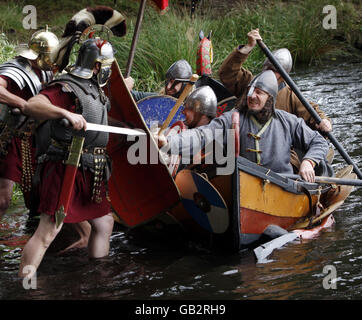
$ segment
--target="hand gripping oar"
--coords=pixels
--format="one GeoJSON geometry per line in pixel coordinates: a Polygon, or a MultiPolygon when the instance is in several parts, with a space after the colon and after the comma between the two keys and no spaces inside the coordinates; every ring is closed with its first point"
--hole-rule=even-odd
{"type": "Polygon", "coordinates": [[[198,79],[200,77],[196,74],[193,74],[184,89],[180,96],[171,110],[168,116],[162,125],[158,133],[159,136],[166,128],[167,128],[183,102],[188,95],[192,88],[194,84],[198,79]]]}
{"type": "MultiPolygon", "coordinates": [[[[282,77],[288,84],[299,99],[315,120],[318,124],[322,121],[319,115],[303,96],[301,92],[287,73],[284,69],[275,58],[271,52],[264,43],[262,40],[256,40],[261,49],[275,67],[282,77]]],[[[326,132],[328,133],[324,133],[329,139],[339,152],[344,159],[345,159],[347,163],[353,166],[354,171],[361,180],[362,178],[362,174],[358,167],[354,163],[342,146],[336,139],[331,132],[326,132]]]]}
{"type": "MultiPolygon", "coordinates": [[[[65,162],[65,166],[66,166],[64,174],[58,203],[55,215],[56,228],[58,228],[63,221],[67,214],[73,190],[76,174],[78,167],[82,151],[85,138],[80,136],[73,136],[69,152],[68,158],[65,162]]],[[[145,135],[145,133],[133,129],[116,127],[110,126],[87,123],[87,130],[107,132],[122,134],[133,135],[145,135]]],[[[66,127],[70,126],[68,119],[62,119],[61,124],[66,127]]]]}

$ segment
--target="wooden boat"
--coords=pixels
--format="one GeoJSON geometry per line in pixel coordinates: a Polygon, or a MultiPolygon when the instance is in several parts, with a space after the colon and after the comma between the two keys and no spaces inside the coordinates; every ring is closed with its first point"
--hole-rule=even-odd
{"type": "MultiPolygon", "coordinates": [[[[187,169],[179,172],[174,181],[181,192],[181,202],[167,213],[186,230],[202,237],[213,234],[213,239],[226,248],[236,251],[245,248],[253,248],[264,240],[273,237],[295,230],[299,237],[307,237],[314,236],[324,228],[330,226],[332,213],[341,206],[353,189],[353,186],[313,183],[293,180],[259,166],[242,157],[238,157],[236,163],[237,167],[233,174],[222,176],[215,174],[215,167],[209,166],[201,166],[193,171],[187,169]],[[218,212],[225,217],[218,217],[225,226],[226,220],[229,225],[221,230],[209,228],[205,223],[200,223],[201,219],[194,218],[203,211],[209,222],[209,226],[215,225],[212,216],[213,207],[204,203],[200,204],[194,196],[194,206],[185,205],[185,201],[191,198],[189,189],[193,189],[194,194],[200,193],[204,195],[203,202],[211,202],[216,193],[212,195],[207,190],[207,185],[213,186],[218,193],[218,197],[224,201],[226,209],[218,212]],[[191,184],[185,180],[195,179],[195,175],[203,178],[202,183],[196,181],[197,187],[183,187],[191,184]],[[274,232],[274,236],[269,234],[274,232]]],[[[348,166],[336,173],[336,177],[347,179],[356,179],[356,174],[352,172],[352,166],[348,166]]]]}

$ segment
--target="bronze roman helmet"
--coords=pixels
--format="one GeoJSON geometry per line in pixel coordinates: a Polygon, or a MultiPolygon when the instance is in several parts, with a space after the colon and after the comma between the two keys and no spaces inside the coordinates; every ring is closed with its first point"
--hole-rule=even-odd
{"type": "Polygon", "coordinates": [[[30,60],[34,60],[39,68],[43,70],[50,70],[54,67],[54,62],[52,58],[54,51],[58,49],[59,41],[56,35],[48,30],[47,25],[46,28],[38,31],[33,34],[27,46],[21,46],[17,48],[17,53],[18,55],[30,60]]]}

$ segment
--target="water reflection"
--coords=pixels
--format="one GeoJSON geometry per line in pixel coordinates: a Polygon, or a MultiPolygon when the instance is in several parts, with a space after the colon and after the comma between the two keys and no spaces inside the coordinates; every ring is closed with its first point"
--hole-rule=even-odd
{"type": "MultiPolygon", "coordinates": [[[[268,263],[256,264],[253,254],[249,251],[230,256],[210,251],[188,241],[181,235],[164,236],[154,240],[137,236],[117,226],[112,235],[110,257],[97,260],[88,260],[86,250],[79,250],[65,256],[47,255],[39,268],[36,290],[24,290],[17,274],[21,251],[32,230],[32,226],[26,223],[25,209],[21,203],[14,207],[1,223],[0,228],[0,299],[209,299],[360,299],[362,292],[362,220],[360,200],[362,195],[362,191],[360,187],[354,191],[342,206],[335,213],[336,224],[329,230],[324,231],[317,239],[309,241],[295,241],[274,252],[268,263]],[[323,289],[323,268],[328,264],[336,267],[338,279],[336,291],[323,289]]],[[[362,105],[361,64],[347,64],[299,71],[292,76],[306,98],[319,104],[333,121],[335,137],[344,147],[356,163],[361,168],[362,105]]],[[[337,151],[335,157],[337,168],[345,163],[337,151]]]]}

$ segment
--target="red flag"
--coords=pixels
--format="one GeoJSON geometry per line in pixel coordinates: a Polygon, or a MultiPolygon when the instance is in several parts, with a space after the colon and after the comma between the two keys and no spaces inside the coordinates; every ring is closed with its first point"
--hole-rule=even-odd
{"type": "Polygon", "coordinates": [[[168,6],[168,0],[150,0],[155,3],[158,8],[162,11],[166,9],[168,6]]]}
{"type": "Polygon", "coordinates": [[[165,13],[168,9],[168,0],[134,0],[142,3],[144,1],[146,2],[159,12],[161,15],[165,13]]]}
{"type": "Polygon", "coordinates": [[[168,0],[151,0],[147,2],[152,6],[162,14],[163,14],[167,11],[168,7],[168,0]]]}

